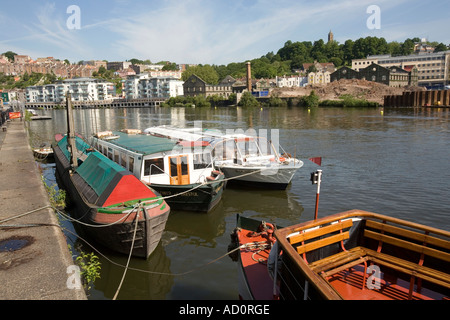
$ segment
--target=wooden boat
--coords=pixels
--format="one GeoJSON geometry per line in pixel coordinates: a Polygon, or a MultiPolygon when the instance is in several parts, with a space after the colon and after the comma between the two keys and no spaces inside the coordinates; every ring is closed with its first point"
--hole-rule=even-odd
{"type": "Polygon", "coordinates": [[[145,129],[153,134],[168,134],[167,131],[174,137],[189,142],[198,144],[210,148],[213,156],[214,166],[225,174],[225,178],[229,179],[229,183],[233,184],[282,190],[286,189],[296,172],[303,166],[303,162],[287,153],[279,154],[276,149],[273,143],[264,137],[245,134],[241,133],[223,134],[216,130],[202,130],[199,128],[191,128],[181,129],[162,126],[145,129]]]}
{"type": "Polygon", "coordinates": [[[283,228],[261,228],[261,222],[238,218],[238,227],[235,234],[239,247],[240,281],[240,296],[244,299],[290,299],[371,300],[448,300],[450,296],[450,232],[387,216],[359,210],[353,210],[283,228]]]}
{"type": "Polygon", "coordinates": [[[214,208],[220,200],[225,186],[224,174],[214,169],[210,152],[204,148],[192,148],[183,144],[183,142],[170,136],[147,134],[135,129],[126,129],[116,133],[110,131],[97,133],[93,138],[93,146],[105,155],[130,171],[140,180],[159,192],[166,200],[172,209],[177,210],[208,212],[214,208]]]}
{"type": "Polygon", "coordinates": [[[151,254],[161,239],[169,214],[170,208],[160,195],[138,180],[133,174],[93,149],[78,136],[75,139],[77,154],[77,167],[73,168],[70,160],[71,156],[68,150],[68,141],[67,136],[58,135],[58,143],[53,145],[56,167],[56,175],[61,185],[67,192],[72,203],[76,210],[72,210],[84,231],[97,242],[119,253],[129,254],[132,248],[132,255],[137,257],[146,258],[151,254]]]}

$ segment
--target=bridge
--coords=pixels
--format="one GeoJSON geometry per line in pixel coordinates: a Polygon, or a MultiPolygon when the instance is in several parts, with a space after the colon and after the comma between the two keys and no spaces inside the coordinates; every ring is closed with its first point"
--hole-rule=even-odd
{"type": "MultiPolygon", "coordinates": [[[[141,99],[122,99],[86,101],[72,101],[73,108],[83,108],[87,109],[92,108],[125,108],[150,107],[159,106],[168,99],[162,98],[143,98],[141,99]]],[[[65,101],[58,102],[29,102],[25,103],[25,108],[30,109],[38,109],[65,108],[65,101]]]]}

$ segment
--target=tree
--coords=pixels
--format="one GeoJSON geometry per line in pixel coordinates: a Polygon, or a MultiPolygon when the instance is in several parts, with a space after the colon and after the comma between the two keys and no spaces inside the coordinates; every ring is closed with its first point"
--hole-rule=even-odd
{"type": "Polygon", "coordinates": [[[439,52],[448,50],[448,48],[445,44],[441,43],[439,43],[435,48],[434,52],[439,52]]]}
{"type": "Polygon", "coordinates": [[[246,91],[242,94],[242,95],[240,100],[238,104],[239,106],[248,107],[255,107],[259,106],[259,102],[256,99],[250,92],[246,91]]]}
{"type": "Polygon", "coordinates": [[[213,85],[218,84],[219,77],[218,74],[214,68],[210,65],[197,65],[199,66],[188,67],[182,74],[182,80],[185,81],[192,75],[194,74],[203,80],[208,84],[212,84],[213,85]]]}
{"type": "Polygon", "coordinates": [[[18,54],[17,53],[10,51],[8,51],[2,54],[6,57],[7,57],[7,58],[10,62],[14,62],[14,56],[18,54]]]}

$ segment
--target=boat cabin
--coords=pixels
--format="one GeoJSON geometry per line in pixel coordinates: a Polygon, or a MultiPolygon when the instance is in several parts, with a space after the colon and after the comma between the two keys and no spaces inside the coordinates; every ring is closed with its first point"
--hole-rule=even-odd
{"type": "Polygon", "coordinates": [[[95,135],[92,146],[112,160],[129,170],[142,181],[148,184],[181,185],[200,183],[205,182],[207,177],[210,176],[213,169],[212,159],[210,151],[202,146],[190,144],[166,137],[148,134],[137,133],[136,131],[127,131],[123,132],[116,132],[106,135],[103,133],[95,135]]]}

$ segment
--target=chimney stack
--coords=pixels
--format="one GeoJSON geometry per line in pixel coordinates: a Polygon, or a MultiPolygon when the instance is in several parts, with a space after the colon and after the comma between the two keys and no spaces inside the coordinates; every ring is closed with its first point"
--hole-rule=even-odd
{"type": "Polygon", "coordinates": [[[247,64],[247,88],[249,92],[252,92],[252,88],[251,73],[251,63],[249,62],[245,63],[247,64]]]}

